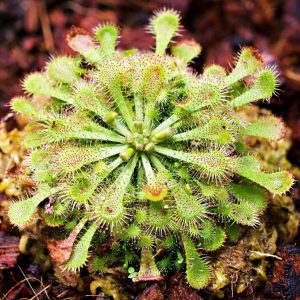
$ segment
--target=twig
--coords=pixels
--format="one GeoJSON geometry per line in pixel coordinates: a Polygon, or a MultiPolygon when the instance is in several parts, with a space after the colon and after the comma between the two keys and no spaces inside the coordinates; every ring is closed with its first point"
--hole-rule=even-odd
{"type": "MultiPolygon", "coordinates": [[[[19,265],[18,267],[19,269],[26,280],[30,288],[34,295],[36,295],[36,294],[28,279],[23,271],[19,265]]],[[[38,296],[37,299],[39,300],[38,296]]]]}
{"type": "MultiPolygon", "coordinates": [[[[62,291],[59,295],[57,295],[58,300],[59,299],[63,297],[67,294],[68,294],[69,291],[67,290],[62,291]]],[[[67,299],[66,297],[65,299],[67,299]]]]}
{"type": "MultiPolygon", "coordinates": [[[[48,300],[52,300],[49,298],[49,296],[46,290],[45,291],[45,295],[47,296],[48,300]]],[[[41,276],[41,286],[44,287],[43,279],[41,276]]]]}
{"type": "Polygon", "coordinates": [[[275,258],[281,260],[282,260],[282,258],[276,255],[271,254],[267,253],[265,253],[257,251],[251,251],[249,252],[254,253],[264,257],[270,257],[275,258]]]}
{"type": "Polygon", "coordinates": [[[38,9],[38,13],[41,24],[44,40],[45,45],[46,49],[50,52],[53,52],[55,49],[53,37],[50,25],[50,22],[49,17],[47,11],[45,0],[36,0],[37,5],[38,9]]]}
{"type": "Polygon", "coordinates": [[[37,278],[32,277],[28,277],[26,278],[25,278],[14,285],[13,287],[9,289],[3,297],[7,298],[8,295],[20,285],[26,281],[30,280],[34,280],[40,282],[37,278]]]}
{"type": "MultiPolygon", "coordinates": [[[[36,298],[38,299],[37,296],[44,292],[46,293],[44,294],[47,294],[46,291],[50,286],[51,288],[51,284],[49,284],[49,285],[45,287],[39,292],[34,296],[28,300],[32,300],[36,298]]],[[[48,298],[49,300],[49,297],[48,298]]]]}

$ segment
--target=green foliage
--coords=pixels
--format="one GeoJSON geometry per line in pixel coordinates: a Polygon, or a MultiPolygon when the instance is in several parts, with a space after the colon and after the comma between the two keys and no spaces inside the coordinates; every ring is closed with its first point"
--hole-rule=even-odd
{"type": "Polygon", "coordinates": [[[100,223],[96,222],[94,222],[83,235],[75,246],[71,257],[69,261],[67,262],[66,267],[67,269],[76,270],[80,269],[86,262],[88,257],[88,252],[91,242],[96,231],[100,223]]]}
{"type": "Polygon", "coordinates": [[[160,272],[156,264],[152,253],[148,250],[142,250],[141,254],[141,258],[140,269],[135,280],[136,281],[143,281],[158,280],[162,279],[160,272]]]}
{"type": "Polygon", "coordinates": [[[247,202],[259,211],[263,211],[266,207],[267,205],[264,192],[263,192],[262,188],[259,187],[255,185],[251,185],[239,184],[232,183],[230,186],[232,195],[241,203],[242,202],[247,202]]]}
{"type": "Polygon", "coordinates": [[[240,236],[242,232],[241,228],[242,227],[235,223],[229,224],[228,222],[226,225],[226,232],[228,233],[228,237],[229,241],[234,242],[236,242],[240,236]]]}
{"type": "Polygon", "coordinates": [[[33,214],[40,203],[48,197],[55,193],[55,189],[51,189],[49,186],[45,185],[40,185],[39,188],[38,192],[33,196],[29,198],[22,200],[22,199],[18,201],[12,203],[8,211],[8,215],[10,220],[12,224],[19,226],[23,226],[27,224],[30,220],[33,214]]]}
{"type": "Polygon", "coordinates": [[[209,267],[203,258],[201,258],[194,245],[190,237],[186,236],[183,236],[183,242],[185,251],[186,261],[186,269],[187,279],[190,285],[195,288],[200,289],[206,286],[209,281],[210,277],[210,269],[209,267]]]}
{"type": "Polygon", "coordinates": [[[50,61],[47,65],[47,72],[50,79],[57,82],[67,84],[71,84],[79,79],[79,75],[77,71],[77,63],[75,59],[70,57],[64,56],[58,56],[50,61]]]}
{"type": "MultiPolygon", "coordinates": [[[[293,177],[286,171],[271,172],[261,171],[259,161],[250,155],[244,140],[244,136],[254,136],[274,140],[280,139],[284,133],[284,127],[281,121],[274,117],[266,117],[249,124],[240,121],[235,108],[257,100],[270,98],[277,86],[276,72],[266,66],[257,51],[251,48],[243,48],[238,56],[233,70],[228,73],[219,65],[206,66],[202,75],[196,76],[186,65],[201,52],[201,48],[195,41],[186,41],[172,47],[171,55],[165,54],[169,44],[180,28],[180,16],[172,10],[162,10],[151,19],[150,30],[156,37],[156,53],[116,50],[119,29],[110,23],[98,26],[92,36],[80,30],[73,31],[68,37],[69,46],[80,54],[76,57],[60,56],[51,59],[44,71],[31,74],[25,78],[23,86],[27,94],[45,95],[53,100],[46,104],[35,103],[30,98],[18,97],[13,99],[11,105],[13,110],[30,118],[30,125],[24,142],[30,150],[26,162],[37,185],[36,193],[31,197],[12,203],[8,212],[11,222],[18,226],[25,226],[41,203],[51,195],[56,199],[53,212],[42,210],[45,222],[51,226],[64,225],[65,229],[79,228],[82,232],[74,246],[70,260],[64,266],[76,271],[86,264],[91,246],[112,242],[110,260],[125,256],[124,266],[135,281],[158,280],[162,278],[159,269],[167,271],[172,263],[176,269],[186,265],[187,280],[191,286],[198,289],[206,286],[210,278],[210,267],[201,254],[217,250],[225,244],[227,236],[230,241],[235,241],[241,233],[241,226],[255,226],[266,205],[266,190],[274,194],[282,194],[289,190],[293,183],[293,177]],[[136,266],[127,268],[140,253],[141,257],[139,273],[136,266]],[[158,268],[155,262],[156,253],[160,254],[158,268]],[[250,75],[254,82],[248,86],[243,83],[251,82],[250,75]],[[98,232],[102,233],[101,239],[97,239],[98,232]]],[[[101,271],[107,262],[106,258],[93,260],[94,268],[101,271]]]]}
{"type": "Polygon", "coordinates": [[[215,226],[213,233],[209,239],[201,239],[200,246],[204,248],[207,251],[214,251],[220,248],[224,243],[226,239],[226,234],[224,230],[219,226],[215,226]]]}
{"type": "Polygon", "coordinates": [[[253,86],[248,89],[250,90],[248,90],[236,98],[232,101],[232,105],[236,107],[247,104],[251,102],[263,99],[269,99],[272,95],[275,90],[277,85],[276,80],[276,74],[273,70],[269,69],[271,70],[265,69],[267,70],[262,70],[258,75],[256,81],[255,81],[253,86]]]}
{"type": "Polygon", "coordinates": [[[285,132],[285,128],[283,123],[280,119],[273,116],[269,116],[269,117],[262,118],[246,126],[241,132],[242,135],[251,136],[253,136],[265,138],[269,140],[279,140],[284,136],[285,132]]]}
{"type": "Polygon", "coordinates": [[[180,18],[177,12],[172,10],[164,10],[157,13],[151,20],[150,27],[150,31],[155,35],[156,39],[156,54],[163,55],[169,43],[175,34],[178,30],[180,25],[180,18]]]}
{"type": "Polygon", "coordinates": [[[27,117],[32,118],[43,119],[47,119],[47,116],[43,114],[43,112],[37,109],[33,103],[29,100],[23,97],[15,97],[17,98],[13,98],[11,102],[11,108],[16,112],[22,114],[27,117]]]}
{"type": "Polygon", "coordinates": [[[260,185],[268,190],[275,195],[278,194],[282,194],[286,192],[292,185],[294,181],[292,176],[288,171],[283,171],[272,173],[265,173],[260,170],[260,165],[256,158],[250,156],[246,156],[238,159],[237,172],[240,175],[260,185]]]}
{"type": "Polygon", "coordinates": [[[190,41],[185,41],[181,42],[173,47],[172,48],[172,55],[179,58],[185,63],[187,64],[188,63],[200,54],[201,50],[201,49],[200,45],[196,42],[192,40],[188,40],[190,41]]]}
{"type": "Polygon", "coordinates": [[[106,57],[110,57],[113,56],[115,49],[118,36],[118,29],[116,26],[109,24],[105,24],[107,25],[101,25],[97,27],[94,31],[95,35],[95,38],[100,44],[102,55],[106,57]]]}

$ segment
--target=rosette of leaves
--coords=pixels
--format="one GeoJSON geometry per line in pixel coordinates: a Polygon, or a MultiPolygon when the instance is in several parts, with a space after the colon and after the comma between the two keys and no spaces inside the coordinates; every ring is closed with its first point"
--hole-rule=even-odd
{"type": "MultiPolygon", "coordinates": [[[[207,285],[210,278],[210,265],[203,255],[221,247],[228,237],[236,236],[240,226],[255,226],[267,205],[265,195],[267,191],[275,195],[282,194],[289,190],[293,183],[292,175],[286,171],[270,172],[261,169],[259,161],[252,155],[243,142],[243,136],[256,136],[274,140],[280,139],[285,132],[283,123],[275,117],[266,117],[249,124],[239,118],[235,113],[236,109],[255,101],[269,99],[277,88],[277,73],[265,64],[257,51],[251,48],[243,48],[238,55],[233,69],[228,73],[220,65],[207,66],[201,75],[197,75],[186,65],[201,52],[201,47],[194,41],[183,41],[171,47],[170,55],[165,52],[172,39],[180,29],[180,17],[174,10],[164,10],[155,14],[151,20],[149,28],[156,40],[155,51],[140,52],[134,49],[123,51],[115,49],[120,31],[116,26],[109,24],[99,25],[91,36],[80,30],[74,30],[68,37],[69,46],[80,54],[76,57],[58,56],[51,59],[43,71],[30,74],[24,79],[23,86],[28,95],[39,94],[48,96],[50,100],[46,103],[36,103],[25,97],[15,97],[11,103],[13,110],[28,117],[30,122],[25,141],[26,147],[30,150],[26,160],[37,186],[35,194],[11,204],[8,212],[11,222],[18,226],[25,226],[30,220],[34,212],[50,197],[53,209],[41,210],[46,221],[51,225],[69,226],[73,223],[73,230],[69,238],[58,244],[68,252],[67,258],[62,260],[68,269],[77,270],[86,264],[91,244],[98,245],[111,238],[127,259],[131,249],[140,256],[140,270],[134,277],[135,281],[158,280],[162,278],[154,257],[156,249],[171,242],[180,257],[185,259],[187,280],[192,287],[199,289],[207,285]],[[100,232],[102,239],[95,238],[100,232]]],[[[167,268],[171,261],[167,258],[159,264],[167,268]]]]}

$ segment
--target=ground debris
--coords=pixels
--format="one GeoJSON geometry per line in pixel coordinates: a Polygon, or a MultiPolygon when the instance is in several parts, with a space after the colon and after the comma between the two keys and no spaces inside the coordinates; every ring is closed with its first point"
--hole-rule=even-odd
{"type": "Polygon", "coordinates": [[[16,263],[18,257],[20,253],[19,248],[19,238],[15,236],[11,236],[4,233],[4,232],[0,231],[0,269],[6,269],[14,267],[16,263]]]}
{"type": "Polygon", "coordinates": [[[186,279],[184,274],[180,273],[176,273],[170,280],[170,283],[167,285],[169,286],[168,290],[166,294],[168,295],[167,299],[170,300],[203,300],[203,298],[199,296],[195,290],[194,290],[187,284],[186,279]]]}
{"type": "Polygon", "coordinates": [[[287,245],[277,251],[276,255],[282,258],[281,260],[276,260],[274,264],[273,273],[271,278],[264,289],[265,295],[271,297],[268,299],[283,299],[282,296],[285,295],[286,299],[293,300],[300,299],[300,248],[291,245],[287,245]]]}
{"type": "Polygon", "coordinates": [[[59,265],[54,265],[54,274],[58,281],[66,287],[77,287],[80,289],[82,289],[83,283],[79,272],[74,271],[70,270],[66,270],[63,266],[59,265]]]}
{"type": "Polygon", "coordinates": [[[159,300],[163,300],[165,299],[161,290],[157,284],[155,284],[157,283],[153,284],[149,287],[143,291],[143,293],[139,296],[138,296],[137,300],[154,300],[152,299],[159,300]]]}
{"type": "MultiPolygon", "coordinates": [[[[126,294],[122,292],[122,287],[117,277],[111,274],[106,274],[100,277],[95,277],[95,278],[90,284],[90,290],[92,295],[101,297],[103,297],[98,299],[106,299],[106,296],[111,297],[115,300],[127,300],[129,299],[126,294]],[[102,292],[98,293],[98,291],[100,288],[102,292]]],[[[156,298],[151,298],[154,299],[156,298]]]]}

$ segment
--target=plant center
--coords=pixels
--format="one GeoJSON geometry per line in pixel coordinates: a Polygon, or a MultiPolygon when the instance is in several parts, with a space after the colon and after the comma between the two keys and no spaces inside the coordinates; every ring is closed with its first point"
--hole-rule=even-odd
{"type": "Polygon", "coordinates": [[[126,137],[126,141],[129,147],[133,148],[134,150],[139,152],[143,151],[150,152],[154,149],[154,144],[153,142],[151,137],[150,139],[150,133],[148,129],[145,129],[141,121],[135,121],[134,124],[134,130],[126,137]]]}

